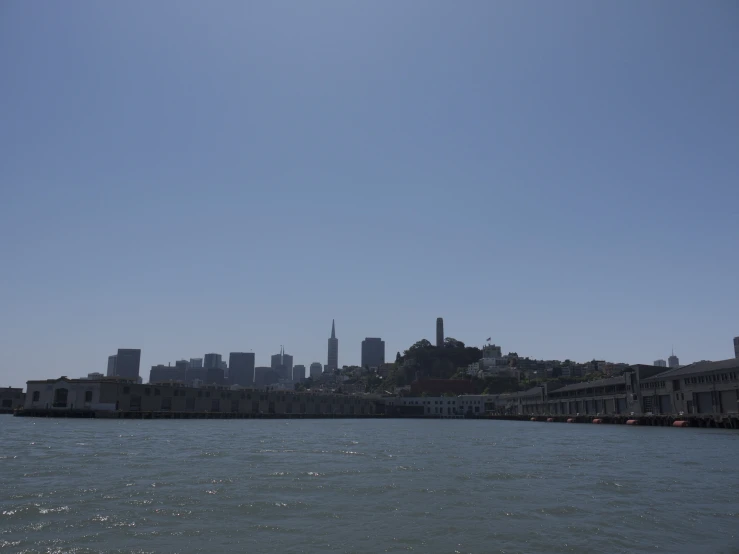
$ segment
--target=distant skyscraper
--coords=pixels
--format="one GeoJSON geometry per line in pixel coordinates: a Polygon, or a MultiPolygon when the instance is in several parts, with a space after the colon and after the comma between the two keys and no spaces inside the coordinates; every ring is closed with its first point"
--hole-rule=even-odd
{"type": "Polygon", "coordinates": [[[232,352],[229,356],[229,383],[244,386],[252,386],[254,382],[255,360],[255,353],[246,353],[232,352]]]}
{"type": "Polygon", "coordinates": [[[667,367],[667,362],[663,359],[659,359],[654,361],[654,366],[661,367],[667,367]]]}
{"type": "MultiPolygon", "coordinates": [[[[202,367],[202,363],[194,366],[191,364],[186,371],[186,382],[191,383],[196,380],[200,381],[204,383],[207,382],[208,370],[202,367]]],[[[200,359],[195,359],[202,361],[200,359]]]]}
{"type": "Polygon", "coordinates": [[[189,361],[189,368],[194,369],[198,369],[203,368],[203,359],[201,358],[191,358],[189,361]]]}
{"type": "Polygon", "coordinates": [[[315,362],[310,365],[310,377],[316,379],[321,377],[323,370],[322,366],[320,362],[315,362]]]}
{"type": "Polygon", "coordinates": [[[668,366],[671,368],[675,368],[679,367],[679,361],[678,357],[674,355],[674,350],[669,358],[668,356],[668,366]]]}
{"type": "Polygon", "coordinates": [[[209,368],[205,370],[206,374],[206,378],[205,383],[208,384],[224,385],[225,381],[224,370],[219,367],[214,368],[209,368]]]}
{"type": "Polygon", "coordinates": [[[736,337],[733,339],[735,356],[737,358],[739,358],[739,337],[736,337]]]}
{"type": "Polygon", "coordinates": [[[106,375],[109,377],[112,377],[116,375],[116,361],[117,357],[116,355],[112,355],[108,357],[107,371],[106,375]]]}
{"type": "Polygon", "coordinates": [[[260,388],[274,384],[278,381],[278,377],[274,370],[270,367],[265,367],[255,367],[255,387],[260,388]]]}
{"type": "Polygon", "coordinates": [[[182,366],[166,366],[161,364],[156,366],[151,367],[149,379],[149,383],[168,381],[186,381],[186,376],[187,368],[182,366]]]}
{"type": "Polygon", "coordinates": [[[362,341],[361,358],[361,363],[362,367],[378,367],[385,363],[385,342],[380,338],[366,338],[362,341]]]}
{"type": "Polygon", "coordinates": [[[280,353],[271,356],[271,367],[275,372],[279,379],[292,380],[293,356],[284,353],[284,347],[281,347],[280,353]]]}
{"type": "MultiPolygon", "coordinates": [[[[183,376],[189,366],[189,362],[188,361],[183,359],[183,360],[176,361],[175,366],[175,367],[183,372],[183,376]]],[[[183,379],[184,381],[184,376],[183,379]]]]}
{"type": "Polygon", "coordinates": [[[328,352],[327,365],[329,370],[333,370],[338,369],[338,340],[335,334],[335,322],[336,321],[332,320],[332,329],[331,336],[328,340],[328,352]]]}
{"type": "Polygon", "coordinates": [[[118,349],[116,357],[116,376],[137,379],[139,378],[141,349],[118,349]]]}
{"type": "Polygon", "coordinates": [[[439,317],[436,322],[436,346],[439,348],[443,347],[444,343],[444,337],[443,318],[439,317]]]}
{"type": "Polygon", "coordinates": [[[214,353],[205,354],[204,364],[204,368],[207,369],[220,368],[222,359],[222,355],[214,353]]]}
{"type": "Polygon", "coordinates": [[[292,380],[296,382],[300,382],[306,378],[306,369],[305,365],[300,364],[293,366],[293,371],[292,380]]]}

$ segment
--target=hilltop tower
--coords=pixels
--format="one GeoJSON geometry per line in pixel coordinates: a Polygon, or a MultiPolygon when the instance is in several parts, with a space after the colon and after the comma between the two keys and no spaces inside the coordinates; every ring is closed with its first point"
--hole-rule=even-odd
{"type": "Polygon", "coordinates": [[[439,348],[443,347],[444,343],[444,337],[443,318],[439,317],[436,321],[436,346],[439,348]]]}

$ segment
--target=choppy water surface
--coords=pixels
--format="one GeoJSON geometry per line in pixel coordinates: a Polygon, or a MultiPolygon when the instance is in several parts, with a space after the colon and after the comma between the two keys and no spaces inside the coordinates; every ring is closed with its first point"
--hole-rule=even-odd
{"type": "Polygon", "coordinates": [[[258,552],[421,552],[426,553],[563,552],[739,552],[739,433],[734,431],[482,421],[358,420],[249,421],[245,420],[112,421],[32,419],[1,416],[0,421],[0,550],[12,552],[258,552]]]}

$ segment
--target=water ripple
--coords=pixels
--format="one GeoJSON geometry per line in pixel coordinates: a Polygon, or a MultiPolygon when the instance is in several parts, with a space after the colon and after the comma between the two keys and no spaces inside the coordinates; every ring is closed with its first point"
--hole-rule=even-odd
{"type": "Polygon", "coordinates": [[[275,553],[476,552],[739,552],[739,480],[736,473],[739,445],[737,433],[616,426],[549,426],[512,422],[393,420],[296,420],[292,422],[240,420],[139,421],[37,420],[1,416],[0,437],[5,451],[0,457],[0,551],[37,553],[254,552],[275,553]]]}

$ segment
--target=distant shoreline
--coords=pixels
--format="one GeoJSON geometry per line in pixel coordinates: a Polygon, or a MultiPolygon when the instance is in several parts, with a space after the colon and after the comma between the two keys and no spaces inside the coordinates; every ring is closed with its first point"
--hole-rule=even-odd
{"type": "Polygon", "coordinates": [[[86,410],[46,410],[24,409],[11,412],[5,410],[0,413],[20,417],[119,420],[156,420],[227,419],[278,420],[313,419],[321,420],[332,419],[442,419],[504,421],[529,421],[535,423],[569,423],[640,426],[645,427],[681,427],[727,429],[739,429],[739,413],[728,416],[696,415],[683,416],[673,415],[638,415],[600,416],[592,415],[578,416],[524,415],[500,415],[496,414],[456,416],[422,415],[348,414],[261,414],[230,412],[97,412],[86,410]]]}

